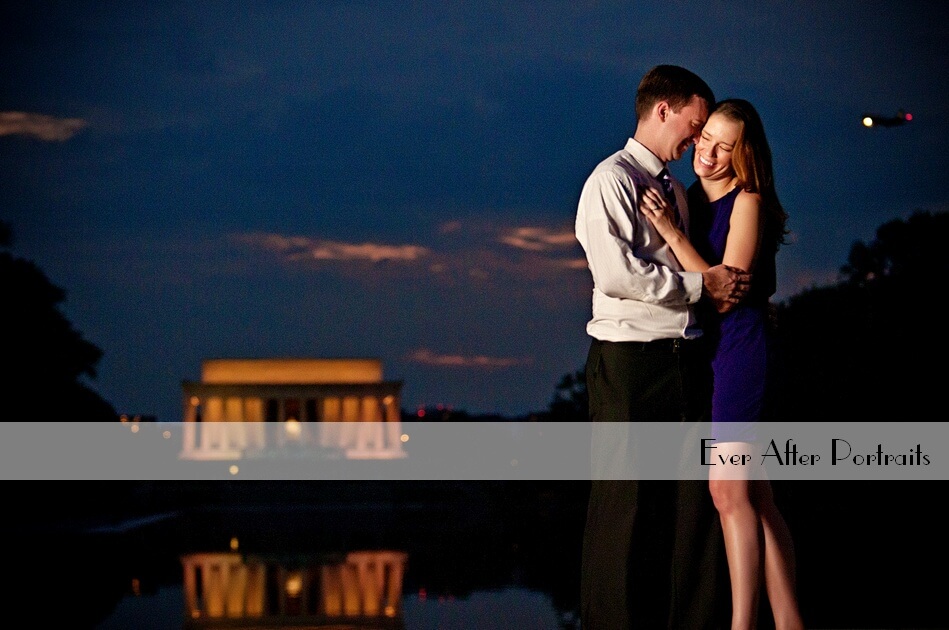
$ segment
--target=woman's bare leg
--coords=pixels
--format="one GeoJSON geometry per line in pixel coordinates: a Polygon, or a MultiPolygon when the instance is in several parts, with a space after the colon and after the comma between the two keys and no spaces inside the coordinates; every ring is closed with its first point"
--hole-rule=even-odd
{"type": "Polygon", "coordinates": [[[796,594],[793,540],[786,522],[775,504],[770,484],[767,480],[754,481],[754,498],[763,530],[764,538],[764,567],[766,591],[774,617],[776,630],[803,630],[804,626],[799,609],[796,594]]]}
{"type": "MultiPolygon", "coordinates": [[[[732,630],[749,630],[756,627],[760,590],[762,558],[762,540],[759,517],[751,499],[752,482],[744,475],[744,467],[718,464],[710,469],[709,488],[721,521],[731,584],[732,604],[732,630]]],[[[752,453],[752,445],[744,443],[718,443],[719,453],[752,453]]]]}

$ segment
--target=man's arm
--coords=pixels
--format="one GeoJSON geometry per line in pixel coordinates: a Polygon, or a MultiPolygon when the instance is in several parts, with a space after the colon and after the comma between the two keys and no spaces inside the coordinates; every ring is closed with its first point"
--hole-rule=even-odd
{"type": "Polygon", "coordinates": [[[703,281],[699,273],[679,272],[663,265],[638,257],[634,249],[649,247],[649,238],[656,239],[657,234],[644,231],[635,219],[637,203],[635,187],[624,186],[617,174],[607,171],[592,174],[585,184],[580,197],[576,226],[577,237],[585,251],[596,288],[610,297],[632,299],[655,304],[681,304],[697,302],[701,298],[703,281]]]}
{"type": "Polygon", "coordinates": [[[644,192],[638,207],[672,248],[679,261],[687,270],[701,272],[703,281],[703,295],[712,301],[717,311],[721,313],[729,311],[742,299],[749,289],[751,277],[744,269],[751,269],[757,251],[760,234],[757,209],[760,205],[760,197],[741,193],[739,197],[742,201],[740,206],[737,200],[730,226],[725,257],[726,264],[710,267],[696,250],[686,235],[674,222],[671,208],[660,193],[649,187],[644,192]]]}
{"type": "Polygon", "coordinates": [[[747,293],[750,287],[751,275],[739,269],[722,264],[710,268],[702,274],[703,285],[702,290],[703,296],[711,299],[717,311],[723,313],[730,311],[747,293]]]}

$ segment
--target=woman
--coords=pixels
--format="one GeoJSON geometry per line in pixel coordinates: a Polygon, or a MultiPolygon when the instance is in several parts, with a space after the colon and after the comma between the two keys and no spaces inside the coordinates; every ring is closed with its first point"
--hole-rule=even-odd
{"type": "MultiPolygon", "coordinates": [[[[721,452],[753,454],[756,424],[764,412],[772,350],[769,338],[769,299],[775,290],[775,255],[785,236],[787,218],[774,188],[771,154],[760,117],[751,104],[738,98],[721,101],[713,110],[694,148],[693,167],[698,180],[688,189],[694,245],[676,224],[672,210],[660,191],[645,190],[639,206],[671,248],[686,271],[704,271],[719,262],[752,272],[753,281],[747,299],[726,314],[708,313],[705,328],[712,338],[714,386],[712,405],[713,436],[721,452]]],[[[734,467],[713,466],[708,485],[722,524],[732,592],[732,630],[756,626],[761,572],[777,630],[804,628],[795,593],[792,543],[789,530],[774,501],[769,480],[743,477],[734,467]]]]}

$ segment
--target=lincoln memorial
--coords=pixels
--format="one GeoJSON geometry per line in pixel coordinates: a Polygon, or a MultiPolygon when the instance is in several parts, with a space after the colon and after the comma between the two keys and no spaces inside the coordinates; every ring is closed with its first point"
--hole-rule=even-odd
{"type": "Polygon", "coordinates": [[[376,359],[338,359],[280,358],[276,359],[209,359],[202,362],[200,382],[184,381],[182,387],[184,426],[183,448],[179,458],[189,460],[229,460],[299,452],[321,452],[327,456],[351,459],[394,459],[403,457],[400,402],[402,381],[384,381],[381,361],[376,359]]]}

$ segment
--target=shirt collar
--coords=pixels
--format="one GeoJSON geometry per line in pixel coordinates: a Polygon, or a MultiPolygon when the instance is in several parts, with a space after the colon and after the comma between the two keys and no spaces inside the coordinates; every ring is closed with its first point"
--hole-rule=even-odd
{"type": "Polygon", "coordinates": [[[661,170],[666,166],[659,158],[643,145],[639,142],[632,138],[629,138],[624,149],[631,154],[636,161],[646,168],[647,172],[653,177],[657,177],[661,170]]]}

